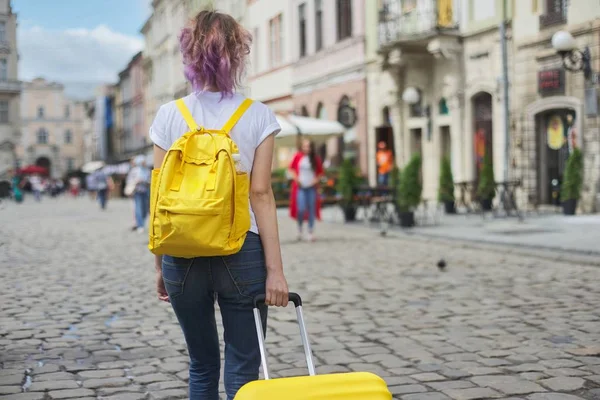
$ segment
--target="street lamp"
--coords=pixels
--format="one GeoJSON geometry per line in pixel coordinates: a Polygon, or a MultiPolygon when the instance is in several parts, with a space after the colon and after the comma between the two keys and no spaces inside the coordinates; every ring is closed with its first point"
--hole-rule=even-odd
{"type": "Polygon", "coordinates": [[[587,46],[582,50],[577,49],[577,45],[574,38],[569,32],[563,31],[557,31],[552,37],[552,46],[562,58],[564,68],[573,72],[583,71],[585,79],[589,79],[592,77],[591,58],[590,50],[587,46]]]}
{"type": "Polygon", "coordinates": [[[403,101],[411,105],[413,105],[417,104],[420,100],[420,95],[419,90],[413,87],[407,87],[403,92],[402,97],[403,101]]]}

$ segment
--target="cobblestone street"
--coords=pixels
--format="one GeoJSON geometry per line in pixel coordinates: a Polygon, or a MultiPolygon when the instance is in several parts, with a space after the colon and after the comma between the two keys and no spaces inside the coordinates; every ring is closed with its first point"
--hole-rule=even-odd
{"type": "MultiPolygon", "coordinates": [[[[362,226],[319,224],[317,244],[295,243],[295,227],[286,217],[280,221],[285,267],[290,289],[303,295],[305,315],[319,373],[350,371],[372,371],[385,378],[396,399],[416,400],[525,399],[533,400],[600,399],[600,268],[511,253],[391,234],[385,238],[362,226]],[[442,257],[448,266],[441,272],[436,265],[442,257]]],[[[0,399],[15,400],[94,398],[131,400],[186,398],[187,359],[183,337],[170,306],[158,301],[155,296],[153,259],[146,247],[146,235],[130,232],[134,209],[128,201],[111,201],[104,213],[89,198],[63,199],[0,205],[0,275],[3,284],[0,301],[0,399]]],[[[272,372],[280,377],[307,373],[293,309],[271,311],[267,341],[272,372]]]]}

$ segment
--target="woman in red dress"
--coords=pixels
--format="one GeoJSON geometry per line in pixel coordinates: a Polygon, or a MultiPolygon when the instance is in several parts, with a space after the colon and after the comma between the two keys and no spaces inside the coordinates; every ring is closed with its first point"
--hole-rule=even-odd
{"type": "Polygon", "coordinates": [[[308,220],[308,240],[314,241],[314,224],[316,219],[321,220],[320,207],[320,198],[318,192],[318,187],[319,181],[324,172],[321,160],[316,155],[314,143],[306,139],[302,141],[300,149],[295,155],[290,165],[289,169],[293,179],[291,190],[290,207],[290,216],[298,221],[298,240],[301,240],[303,236],[303,225],[304,221],[308,220]]]}

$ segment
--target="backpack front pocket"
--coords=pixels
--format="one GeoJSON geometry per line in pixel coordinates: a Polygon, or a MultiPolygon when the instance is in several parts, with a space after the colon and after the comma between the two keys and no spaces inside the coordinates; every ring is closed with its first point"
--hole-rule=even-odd
{"type": "Polygon", "coordinates": [[[192,257],[205,252],[213,252],[222,248],[227,239],[228,231],[224,218],[224,199],[189,199],[174,197],[165,197],[160,199],[157,208],[160,218],[165,220],[161,224],[163,228],[160,239],[160,245],[174,250],[168,255],[184,257],[192,257]]]}

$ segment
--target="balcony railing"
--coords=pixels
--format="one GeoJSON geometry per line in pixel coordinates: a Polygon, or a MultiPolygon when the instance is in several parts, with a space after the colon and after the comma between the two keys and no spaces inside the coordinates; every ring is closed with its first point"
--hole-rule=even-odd
{"type": "Polygon", "coordinates": [[[550,12],[539,16],[539,20],[540,28],[544,28],[567,23],[567,17],[565,11],[559,11],[557,12],[550,12]]]}
{"type": "Polygon", "coordinates": [[[383,0],[383,5],[379,12],[379,45],[381,46],[400,41],[406,41],[417,40],[444,31],[456,30],[458,27],[456,10],[453,9],[453,0],[421,0],[417,1],[403,0],[383,0]]]}
{"type": "Polygon", "coordinates": [[[2,92],[19,93],[21,90],[21,83],[20,81],[12,80],[1,80],[0,78],[0,93],[2,92]]]}

